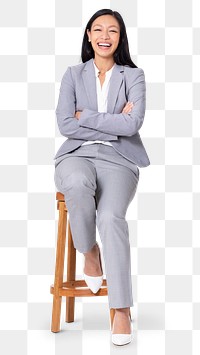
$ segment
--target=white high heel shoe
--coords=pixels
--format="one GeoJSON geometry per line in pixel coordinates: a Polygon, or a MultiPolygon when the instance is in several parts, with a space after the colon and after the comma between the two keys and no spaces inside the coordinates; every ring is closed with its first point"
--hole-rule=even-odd
{"type": "MultiPolygon", "coordinates": [[[[83,273],[83,276],[85,281],[87,285],[93,293],[97,293],[101,287],[103,282],[103,275],[102,273],[102,276],[90,276],[83,273]]],[[[96,243],[99,249],[99,256],[100,264],[102,272],[103,273],[103,270],[101,260],[100,249],[98,243],[96,243]]]]}
{"type": "MultiPolygon", "coordinates": [[[[129,334],[112,334],[112,341],[114,345],[125,345],[131,342],[133,338],[132,331],[132,323],[131,326],[131,333],[129,334]]],[[[131,321],[131,315],[129,315],[130,323],[131,321]]]]}

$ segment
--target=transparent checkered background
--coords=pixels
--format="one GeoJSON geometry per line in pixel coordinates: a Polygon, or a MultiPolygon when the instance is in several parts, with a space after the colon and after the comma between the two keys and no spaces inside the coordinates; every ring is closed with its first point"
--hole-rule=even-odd
{"type": "MultiPolygon", "coordinates": [[[[55,335],[50,331],[52,300],[49,290],[54,278],[55,249],[58,217],[55,200],[54,169],[54,154],[65,139],[59,134],[55,117],[55,108],[57,103],[61,78],[68,66],[79,63],[81,45],[84,27],[92,14],[100,8],[111,8],[120,12],[124,18],[127,28],[131,54],[137,66],[144,69],[147,87],[147,109],[144,124],[140,132],[151,161],[151,166],[140,170],[140,181],[137,194],[126,215],[129,224],[132,260],[132,273],[134,306],[131,310],[133,319],[134,341],[122,349],[128,354],[147,355],[184,355],[200,353],[200,169],[200,16],[200,0],[194,0],[120,0],[75,0],[71,2],[60,0],[0,0],[0,142],[0,286],[0,345],[2,354],[9,355],[16,353],[22,355],[56,355],[66,353],[83,354],[111,354],[120,350],[111,343],[108,305],[107,297],[76,298],[75,323],[64,323],[65,306],[63,302],[61,325],[63,331],[55,335]]],[[[82,275],[81,256],[78,252],[77,278],[82,275]]]]}

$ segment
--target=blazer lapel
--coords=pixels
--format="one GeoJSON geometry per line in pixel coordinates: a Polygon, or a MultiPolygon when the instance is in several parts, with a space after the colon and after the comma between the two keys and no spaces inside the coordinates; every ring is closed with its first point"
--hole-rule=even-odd
{"type": "Polygon", "coordinates": [[[109,89],[108,98],[107,110],[109,113],[113,113],[115,108],[116,102],[118,96],[119,90],[121,86],[123,79],[123,74],[122,74],[124,71],[123,66],[115,64],[110,80],[110,85],[109,89]]]}
{"type": "MultiPolygon", "coordinates": [[[[93,59],[90,59],[86,64],[82,75],[83,81],[91,109],[95,111],[98,111],[96,83],[95,71],[93,63],[93,59]]],[[[123,66],[115,64],[110,80],[110,84],[108,96],[108,101],[107,110],[109,113],[113,113],[115,108],[116,102],[121,85],[123,80],[123,73],[124,71],[123,66]]]]}
{"type": "Polygon", "coordinates": [[[91,109],[95,111],[98,111],[97,104],[97,99],[96,82],[95,71],[93,63],[93,59],[90,59],[86,64],[82,75],[85,88],[87,94],[88,100],[90,104],[91,109]]]}

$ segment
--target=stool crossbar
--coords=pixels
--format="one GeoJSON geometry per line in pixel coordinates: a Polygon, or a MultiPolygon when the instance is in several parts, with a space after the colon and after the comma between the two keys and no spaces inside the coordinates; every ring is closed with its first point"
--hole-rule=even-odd
{"type": "MultiPolygon", "coordinates": [[[[56,256],[55,271],[54,284],[50,288],[50,292],[53,296],[52,318],[51,327],[51,332],[59,332],[60,330],[61,307],[62,301],[62,296],[66,296],[66,313],[65,322],[74,322],[75,304],[75,297],[90,297],[107,296],[107,282],[105,278],[101,287],[97,293],[95,294],[90,290],[84,280],[76,280],[76,250],[74,247],[71,231],[67,207],[62,193],[56,192],[57,208],[59,211],[58,228],[57,241],[56,256]],[[67,280],[64,282],[63,278],[64,274],[65,246],[66,248],[66,231],[68,236],[67,257],[67,280]]],[[[115,309],[110,308],[110,325],[112,330],[113,318],[114,320],[115,309]]]]}

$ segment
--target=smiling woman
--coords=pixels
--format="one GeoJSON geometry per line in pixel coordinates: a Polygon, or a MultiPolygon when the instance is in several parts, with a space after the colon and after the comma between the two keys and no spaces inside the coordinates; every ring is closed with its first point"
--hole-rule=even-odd
{"type": "Polygon", "coordinates": [[[149,166],[149,160],[138,132],[143,123],[145,113],[146,91],[144,72],[134,64],[130,56],[125,24],[120,14],[109,9],[103,9],[94,14],[89,21],[85,29],[82,46],[82,63],[68,68],[62,79],[59,98],[56,112],[58,124],[61,134],[68,138],[60,148],[56,155],[55,172],[55,182],[58,189],[64,194],[66,203],[69,213],[73,242],[76,249],[85,256],[85,263],[83,274],[86,283],[93,293],[97,293],[102,286],[103,278],[103,271],[101,266],[100,251],[96,242],[96,226],[97,226],[103,247],[107,282],[109,307],[115,309],[112,331],[112,342],[117,345],[123,345],[131,342],[131,334],[130,308],[133,304],[131,277],[131,260],[128,225],[125,218],[127,209],[135,194],[139,178],[139,167],[149,166]]]}
{"type": "Polygon", "coordinates": [[[103,9],[96,12],[87,23],[83,39],[81,57],[82,55],[82,61],[85,62],[92,58],[94,58],[95,54],[95,47],[93,47],[94,42],[93,37],[94,32],[96,32],[97,39],[102,33],[104,39],[103,43],[109,43],[112,47],[112,52],[115,63],[119,65],[127,65],[133,68],[138,68],[133,62],[130,56],[129,49],[128,41],[125,24],[122,17],[117,11],[113,11],[109,9],[103,9]],[[114,51],[113,48],[117,44],[114,51]],[[114,43],[111,42],[114,41],[114,43]]]}
{"type": "Polygon", "coordinates": [[[100,60],[101,57],[106,55],[107,60],[110,56],[113,62],[113,55],[118,46],[119,42],[120,34],[120,28],[118,22],[113,16],[109,15],[102,15],[94,21],[91,27],[91,30],[87,30],[88,37],[91,44],[95,53],[95,59],[96,61],[100,60]]]}

